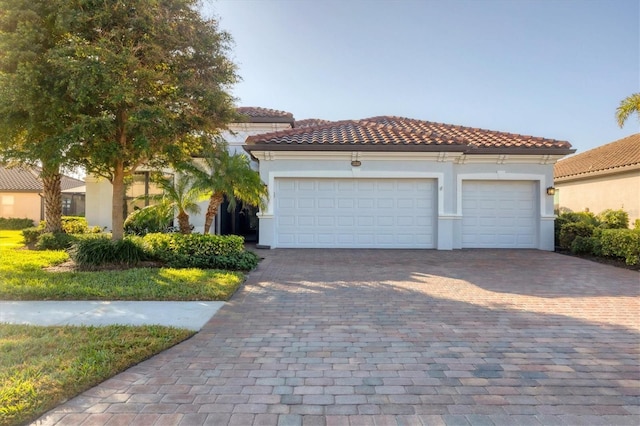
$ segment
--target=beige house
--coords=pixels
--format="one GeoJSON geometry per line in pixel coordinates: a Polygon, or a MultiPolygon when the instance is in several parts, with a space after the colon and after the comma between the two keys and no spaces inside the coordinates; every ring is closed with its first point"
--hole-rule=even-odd
{"type": "MultiPolygon", "coordinates": [[[[25,218],[32,219],[35,224],[44,219],[43,184],[39,177],[39,169],[23,167],[8,168],[0,166],[0,217],[9,218],[25,218]]],[[[83,181],[63,175],[61,183],[62,191],[62,215],[84,215],[85,203],[85,189],[83,181]]]]}
{"type": "Polygon", "coordinates": [[[597,214],[606,209],[623,209],[628,213],[631,225],[636,219],[640,219],[640,132],[619,140],[562,160],[555,165],[554,172],[555,186],[558,190],[556,200],[557,207],[562,211],[590,211],[597,214]]]}

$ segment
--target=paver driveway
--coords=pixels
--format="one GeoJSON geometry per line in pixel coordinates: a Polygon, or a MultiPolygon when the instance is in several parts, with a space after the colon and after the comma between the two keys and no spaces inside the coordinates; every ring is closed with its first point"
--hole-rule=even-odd
{"type": "Polygon", "coordinates": [[[408,250],[272,250],[240,291],[195,337],[95,387],[41,418],[40,424],[324,425],[517,424],[638,424],[640,420],[640,338],[639,273],[552,253],[536,251],[468,250],[448,252],[408,250]]]}

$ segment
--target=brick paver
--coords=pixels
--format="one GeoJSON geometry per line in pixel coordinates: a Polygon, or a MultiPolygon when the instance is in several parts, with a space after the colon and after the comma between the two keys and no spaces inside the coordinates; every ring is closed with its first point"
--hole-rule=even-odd
{"type": "Polygon", "coordinates": [[[37,424],[257,425],[365,425],[640,424],[640,275],[636,272],[542,251],[466,250],[447,252],[418,250],[275,250],[261,252],[266,258],[230,302],[220,310],[196,336],[103,383],[43,416],[37,424]]]}

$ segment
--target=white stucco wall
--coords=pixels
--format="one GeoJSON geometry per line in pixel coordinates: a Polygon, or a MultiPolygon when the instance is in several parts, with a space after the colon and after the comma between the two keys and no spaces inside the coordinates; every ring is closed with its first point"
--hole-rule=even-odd
{"type": "Polygon", "coordinates": [[[517,180],[534,181],[538,190],[538,248],[542,250],[553,250],[553,196],[546,196],[546,188],[553,185],[553,164],[561,157],[487,155],[465,156],[455,153],[377,153],[355,152],[253,152],[259,158],[261,179],[268,185],[270,197],[267,209],[260,213],[260,233],[259,240],[261,245],[274,247],[276,229],[274,219],[275,179],[284,178],[432,178],[437,180],[438,207],[437,230],[437,248],[443,250],[462,248],[461,225],[462,216],[461,203],[462,182],[466,180],[517,180]],[[362,164],[358,167],[351,166],[351,161],[358,159],[362,164]]]}
{"type": "Polygon", "coordinates": [[[560,209],[564,208],[576,212],[588,210],[596,214],[608,209],[616,210],[621,209],[629,214],[630,223],[632,226],[636,219],[640,219],[640,168],[626,172],[572,180],[560,180],[554,185],[558,190],[558,202],[560,209]]]}

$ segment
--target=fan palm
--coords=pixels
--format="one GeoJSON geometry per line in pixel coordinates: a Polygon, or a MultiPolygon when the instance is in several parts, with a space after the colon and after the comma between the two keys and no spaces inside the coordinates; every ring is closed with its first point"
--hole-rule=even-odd
{"type": "Polygon", "coordinates": [[[619,126],[622,127],[630,115],[634,113],[638,114],[638,118],[640,119],[640,93],[636,93],[629,96],[620,102],[620,104],[616,111],[616,115],[617,121],[619,126]]]}
{"type": "Polygon", "coordinates": [[[210,192],[209,202],[205,217],[204,234],[208,233],[220,206],[226,197],[229,203],[229,211],[234,211],[237,201],[262,208],[264,207],[264,202],[268,194],[266,187],[261,180],[258,172],[252,169],[249,158],[242,154],[229,154],[228,145],[225,141],[215,140],[203,150],[202,157],[195,161],[184,166],[185,172],[193,177],[195,186],[201,190],[210,192]]]}
{"type": "Polygon", "coordinates": [[[200,188],[193,185],[194,181],[193,176],[188,175],[184,175],[177,179],[169,179],[165,177],[157,177],[153,180],[164,193],[148,197],[153,200],[159,202],[159,205],[170,208],[177,213],[178,225],[179,231],[184,234],[191,234],[191,227],[189,219],[189,213],[196,214],[200,212],[200,208],[198,203],[208,199],[208,192],[200,188]]]}

